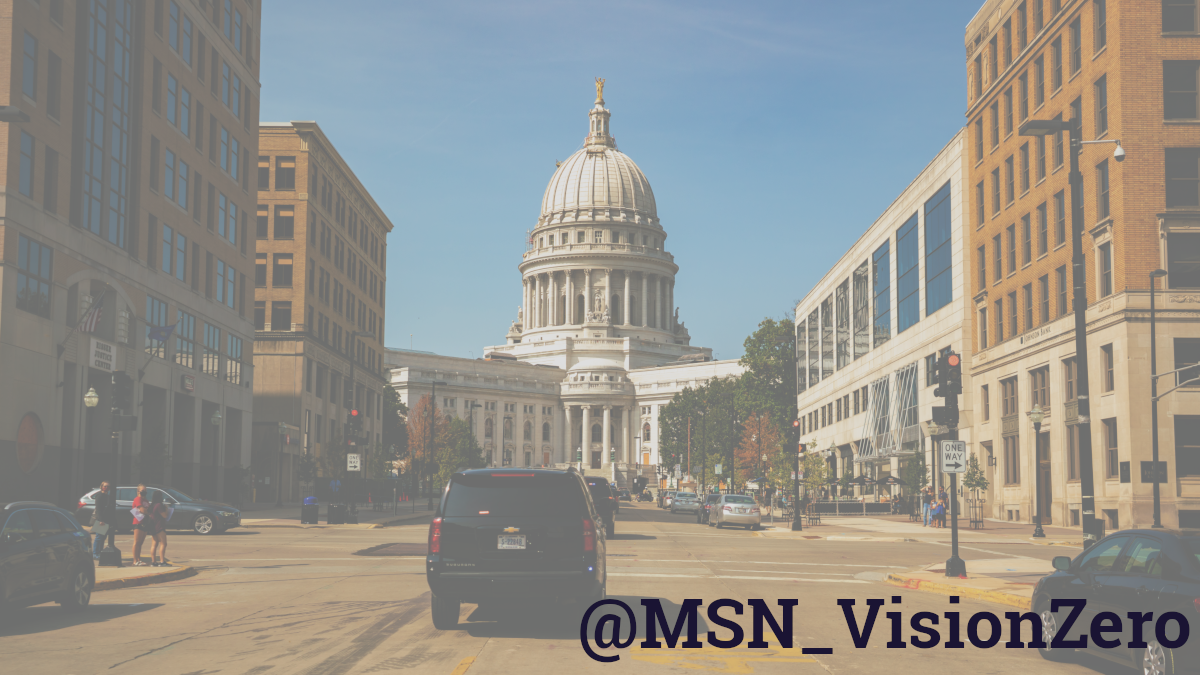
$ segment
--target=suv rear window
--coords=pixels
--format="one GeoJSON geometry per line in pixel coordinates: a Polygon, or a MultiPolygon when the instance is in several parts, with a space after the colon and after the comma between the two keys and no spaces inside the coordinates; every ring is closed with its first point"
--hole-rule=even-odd
{"type": "Polygon", "coordinates": [[[676,494],[676,499],[695,499],[697,494],[689,492],[681,492],[676,494]]]}
{"type": "Polygon", "coordinates": [[[727,495],[725,498],[725,503],[742,504],[752,504],[754,503],[753,499],[747,496],[731,495],[727,495]]]}
{"type": "Polygon", "coordinates": [[[582,515],[587,511],[576,481],[569,476],[514,474],[497,474],[460,475],[452,480],[447,495],[444,517],[524,517],[574,515],[582,515]]]}

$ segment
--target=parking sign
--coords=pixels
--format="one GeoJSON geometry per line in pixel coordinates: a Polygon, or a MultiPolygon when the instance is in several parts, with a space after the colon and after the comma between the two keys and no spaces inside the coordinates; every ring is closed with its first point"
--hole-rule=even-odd
{"type": "Polygon", "coordinates": [[[941,442],[941,471],[944,473],[965,473],[966,465],[966,441],[945,440],[941,442]]]}

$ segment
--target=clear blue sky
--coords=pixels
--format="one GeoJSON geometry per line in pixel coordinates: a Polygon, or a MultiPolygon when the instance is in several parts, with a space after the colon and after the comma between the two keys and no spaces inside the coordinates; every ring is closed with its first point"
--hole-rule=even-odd
{"type": "Polygon", "coordinates": [[[522,297],[518,265],[526,231],[535,225],[544,189],[559,161],[581,147],[597,75],[606,78],[605,98],[620,149],[636,161],[650,180],[677,265],[675,300],[696,345],[711,346],[717,358],[740,358],[744,339],[764,317],[782,318],[963,124],[965,104],[964,28],[983,0],[730,2],[626,0],[567,2],[537,0],[402,2],[391,0],[264,0],[261,60],[262,121],[317,120],[396,226],[389,239],[386,345],[414,349],[478,358],[484,345],[501,344],[522,297]]]}

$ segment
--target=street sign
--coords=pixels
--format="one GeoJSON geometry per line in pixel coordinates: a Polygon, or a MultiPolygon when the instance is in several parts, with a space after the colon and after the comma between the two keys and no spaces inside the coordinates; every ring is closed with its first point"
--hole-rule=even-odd
{"type": "Polygon", "coordinates": [[[681,469],[679,465],[676,465],[675,470],[675,478],[678,479],[682,477],[681,469]]]}
{"type": "Polygon", "coordinates": [[[715,467],[715,473],[719,476],[722,472],[722,465],[720,464],[716,464],[715,467]]]}
{"type": "Polygon", "coordinates": [[[941,442],[941,471],[944,473],[965,473],[967,460],[966,459],[966,441],[945,440],[941,442]]]}
{"type": "Polygon", "coordinates": [[[360,471],[360,455],[357,453],[347,453],[347,471],[353,471],[355,472],[360,471]]]}

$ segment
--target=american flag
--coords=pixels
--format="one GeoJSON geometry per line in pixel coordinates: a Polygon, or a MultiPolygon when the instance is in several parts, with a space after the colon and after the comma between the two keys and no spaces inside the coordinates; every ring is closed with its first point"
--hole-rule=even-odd
{"type": "Polygon", "coordinates": [[[102,305],[98,301],[93,303],[90,309],[80,322],[79,327],[80,332],[86,333],[90,333],[94,332],[102,314],[102,305]]]}

